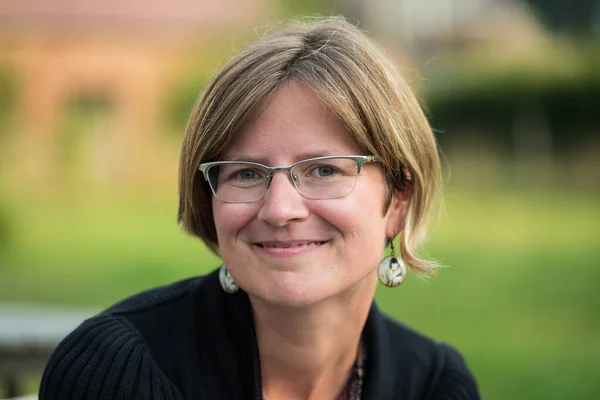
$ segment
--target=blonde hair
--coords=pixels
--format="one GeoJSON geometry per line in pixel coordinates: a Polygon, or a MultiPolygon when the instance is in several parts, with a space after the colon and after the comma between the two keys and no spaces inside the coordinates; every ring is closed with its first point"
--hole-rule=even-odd
{"type": "Polygon", "coordinates": [[[355,139],[364,153],[375,155],[381,162],[388,186],[388,195],[383,208],[384,214],[389,207],[394,190],[409,191],[411,197],[400,241],[402,256],[406,264],[423,273],[432,272],[437,263],[420,257],[415,251],[424,241],[427,228],[427,217],[441,195],[441,168],[435,140],[427,120],[410,87],[396,71],[389,61],[361,31],[339,17],[309,22],[296,22],[248,46],[229,60],[213,77],[196,103],[188,123],[181,153],[179,185],[180,200],[178,219],[185,231],[202,239],[213,252],[218,253],[217,235],[212,212],[211,193],[198,169],[201,163],[219,160],[232,137],[246,122],[260,114],[267,100],[282,84],[293,79],[307,85],[342,122],[355,139]]]}

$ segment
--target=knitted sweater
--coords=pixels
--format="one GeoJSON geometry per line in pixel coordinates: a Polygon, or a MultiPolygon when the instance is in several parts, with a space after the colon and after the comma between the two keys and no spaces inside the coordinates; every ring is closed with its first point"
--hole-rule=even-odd
{"type": "MultiPolygon", "coordinates": [[[[218,270],[206,276],[189,279],[141,293],[123,301],[83,323],[58,345],[46,367],[40,389],[40,400],[98,399],[135,400],[258,400],[262,400],[260,363],[250,304],[247,294],[241,291],[233,295],[224,293],[219,286],[218,270]]],[[[373,303],[363,333],[366,352],[363,399],[374,400],[402,399],[461,400],[479,399],[476,383],[459,353],[448,345],[437,343],[393,320],[379,311],[373,303]]]]}

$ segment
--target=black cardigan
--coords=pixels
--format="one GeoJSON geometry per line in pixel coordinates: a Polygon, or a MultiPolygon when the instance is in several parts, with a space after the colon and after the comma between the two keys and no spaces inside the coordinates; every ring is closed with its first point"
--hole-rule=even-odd
{"type": "MultiPolygon", "coordinates": [[[[125,300],[85,322],[63,340],[54,352],[45,369],[40,389],[40,400],[97,399],[129,400],[134,399],[262,400],[260,366],[250,303],[246,294],[241,290],[234,295],[227,294],[219,287],[218,270],[206,276],[193,278],[147,291],[125,300]]],[[[373,303],[363,333],[366,347],[365,376],[362,398],[366,400],[417,399],[447,400],[480,399],[475,381],[458,352],[448,345],[437,343],[405,327],[377,310],[373,303]]]]}

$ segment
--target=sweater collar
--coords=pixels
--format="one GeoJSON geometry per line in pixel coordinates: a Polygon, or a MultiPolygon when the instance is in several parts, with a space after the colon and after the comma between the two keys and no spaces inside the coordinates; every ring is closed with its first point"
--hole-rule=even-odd
{"type": "Polygon", "coordinates": [[[365,369],[365,378],[362,398],[372,400],[387,400],[392,399],[392,393],[394,385],[393,363],[391,356],[392,353],[389,344],[390,338],[388,334],[383,316],[378,309],[375,301],[373,301],[363,332],[363,336],[365,343],[366,352],[365,369]]]}
{"type": "MultiPolygon", "coordinates": [[[[363,336],[366,354],[365,367],[365,377],[362,398],[372,400],[391,400],[394,386],[393,361],[391,357],[390,340],[383,315],[373,300],[363,331],[363,336]]],[[[257,400],[262,400],[262,387],[259,354],[252,312],[252,308],[247,294],[241,289],[234,295],[227,294],[219,288],[220,296],[224,301],[225,311],[230,319],[226,324],[230,329],[235,326],[237,331],[230,337],[236,340],[233,344],[240,359],[240,364],[245,366],[246,377],[238,377],[247,384],[246,389],[252,386],[253,398],[257,400]]],[[[214,284],[219,285],[217,275],[213,273],[214,284]]]]}

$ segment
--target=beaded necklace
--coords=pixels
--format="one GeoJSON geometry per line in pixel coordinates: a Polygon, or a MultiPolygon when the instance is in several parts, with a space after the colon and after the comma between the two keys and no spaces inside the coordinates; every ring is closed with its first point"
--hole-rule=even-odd
{"type": "Polygon", "coordinates": [[[363,353],[364,352],[360,351],[350,379],[345,391],[339,398],[339,400],[361,400],[362,391],[364,375],[364,358],[363,353]]]}
{"type": "MultiPolygon", "coordinates": [[[[361,344],[357,357],[355,364],[353,368],[351,376],[346,387],[342,393],[337,400],[361,400],[363,384],[365,369],[365,359],[363,347],[361,344]]],[[[266,400],[264,396],[262,400],[266,400]]]]}

